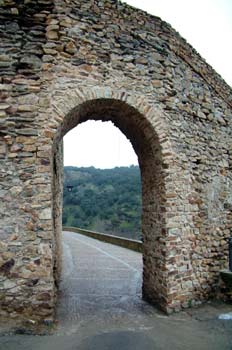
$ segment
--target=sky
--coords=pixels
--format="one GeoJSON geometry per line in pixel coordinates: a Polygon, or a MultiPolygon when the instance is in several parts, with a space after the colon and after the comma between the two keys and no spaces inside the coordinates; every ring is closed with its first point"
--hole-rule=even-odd
{"type": "MultiPolygon", "coordinates": [[[[139,8],[161,18],[171,24],[173,28],[179,32],[200,54],[223,78],[232,87],[232,0],[126,0],[125,2],[132,6],[139,8]]],[[[64,165],[83,166],[93,166],[97,168],[112,168],[116,166],[128,166],[133,164],[137,164],[137,158],[130,143],[122,133],[109,122],[105,123],[92,121],[88,121],[78,126],[67,134],[64,138],[64,165]]]]}

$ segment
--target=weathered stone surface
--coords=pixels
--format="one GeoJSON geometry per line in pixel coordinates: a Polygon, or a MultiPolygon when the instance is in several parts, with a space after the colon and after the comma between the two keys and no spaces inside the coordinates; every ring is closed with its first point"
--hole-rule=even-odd
{"type": "Polygon", "coordinates": [[[65,51],[68,53],[73,54],[77,52],[77,51],[76,47],[74,43],[70,41],[70,42],[65,45],[65,51]]]}
{"type": "Polygon", "coordinates": [[[3,263],[0,267],[0,272],[2,272],[4,274],[8,273],[14,265],[15,263],[14,259],[11,259],[3,263]]]}
{"type": "Polygon", "coordinates": [[[39,215],[39,218],[42,220],[47,220],[51,219],[51,209],[49,208],[44,209],[39,215]]]}
{"type": "Polygon", "coordinates": [[[46,34],[47,39],[56,40],[58,39],[58,32],[54,30],[48,30],[46,34]]]}
{"type": "Polygon", "coordinates": [[[202,302],[215,295],[219,285],[219,271],[226,267],[228,259],[226,240],[232,229],[232,91],[213,69],[166,23],[160,19],[113,0],[66,1],[62,0],[16,1],[1,0],[0,85],[0,214],[1,218],[0,237],[0,264],[3,277],[0,281],[0,314],[39,320],[52,317],[55,303],[55,285],[54,280],[58,280],[60,265],[60,245],[62,190],[62,136],[76,125],[89,119],[112,120],[130,140],[138,156],[142,176],[144,259],[143,293],[146,298],[159,304],[166,312],[173,312],[202,302]]]}

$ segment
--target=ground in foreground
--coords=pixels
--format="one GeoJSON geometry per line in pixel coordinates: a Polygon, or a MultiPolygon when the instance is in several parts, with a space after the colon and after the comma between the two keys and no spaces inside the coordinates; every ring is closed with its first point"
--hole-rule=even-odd
{"type": "Polygon", "coordinates": [[[131,251],[70,232],[63,232],[63,268],[59,300],[57,311],[57,317],[58,325],[53,335],[45,336],[39,336],[12,334],[6,333],[0,337],[0,350],[11,350],[91,350],[162,350],[166,349],[179,350],[232,350],[232,320],[219,320],[219,315],[225,313],[232,312],[232,307],[221,303],[209,303],[199,308],[188,310],[168,317],[141,299],[141,283],[142,261],[141,254],[131,251]]]}

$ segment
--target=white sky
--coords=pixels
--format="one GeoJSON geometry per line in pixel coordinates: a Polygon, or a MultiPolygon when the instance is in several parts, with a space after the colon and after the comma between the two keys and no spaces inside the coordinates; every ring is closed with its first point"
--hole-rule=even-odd
{"type": "Polygon", "coordinates": [[[64,165],[71,165],[81,167],[93,166],[96,168],[112,168],[118,166],[127,166],[133,164],[137,164],[137,157],[130,143],[117,127],[116,127],[110,122],[92,121],[88,121],[79,125],[68,133],[64,138],[64,165]]]}
{"type": "MultiPolygon", "coordinates": [[[[224,79],[228,84],[232,86],[232,0],[129,0],[125,0],[128,4],[142,9],[161,18],[171,24],[201,55],[224,79]]],[[[64,165],[85,166],[94,166],[97,168],[111,168],[117,166],[124,166],[133,164],[137,164],[137,158],[130,144],[126,139],[124,135],[109,122],[105,123],[90,121],[82,124],[69,132],[64,138],[64,165]]]]}

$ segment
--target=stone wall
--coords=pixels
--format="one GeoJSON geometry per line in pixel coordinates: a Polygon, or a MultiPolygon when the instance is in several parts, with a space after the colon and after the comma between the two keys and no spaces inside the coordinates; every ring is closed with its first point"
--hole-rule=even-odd
{"type": "Polygon", "coordinates": [[[122,247],[128,249],[141,253],[142,253],[142,248],[143,246],[141,241],[132,239],[124,238],[120,236],[117,236],[109,234],[86,230],[85,229],[81,229],[77,227],[69,227],[65,226],[64,228],[63,226],[63,231],[79,233],[85,236],[93,238],[103,242],[108,243],[122,247]]]}
{"type": "Polygon", "coordinates": [[[112,120],[130,140],[138,156],[142,178],[143,206],[144,265],[143,293],[146,298],[157,303],[167,312],[177,311],[184,307],[198,304],[215,295],[219,282],[219,270],[227,266],[227,237],[231,234],[232,224],[232,140],[232,98],[231,89],[203,59],[166,23],[160,19],[113,0],[96,1],[58,0],[19,1],[1,0],[0,5],[0,94],[1,98],[0,113],[0,195],[1,201],[0,254],[0,314],[15,319],[43,320],[52,317],[56,298],[55,281],[59,258],[58,250],[59,242],[62,188],[61,144],[63,135],[78,124],[89,119],[102,120],[112,120]]]}

